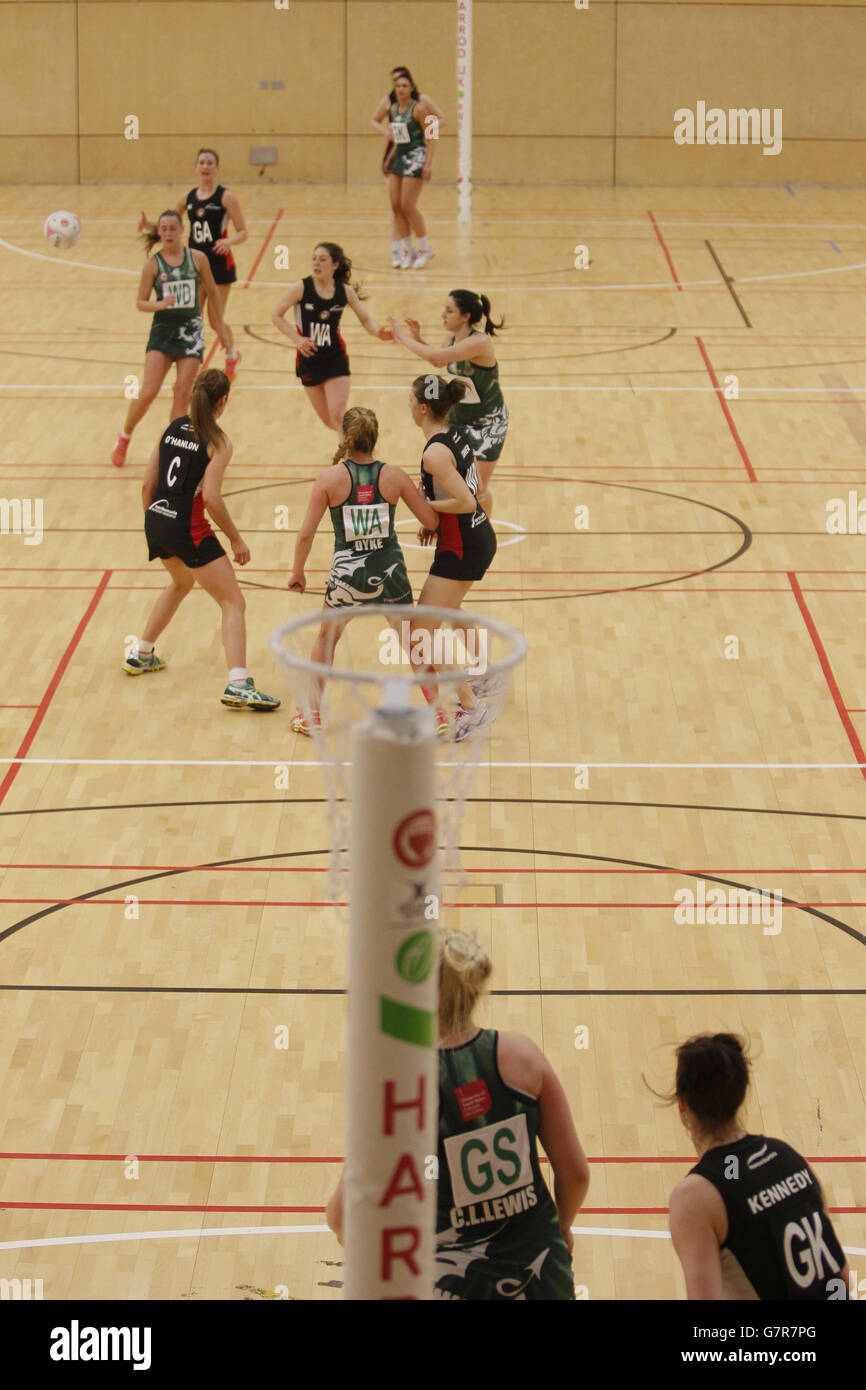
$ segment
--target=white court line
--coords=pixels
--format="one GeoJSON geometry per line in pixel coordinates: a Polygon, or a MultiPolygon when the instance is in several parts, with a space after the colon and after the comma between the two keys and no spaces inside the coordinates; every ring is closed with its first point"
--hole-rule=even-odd
{"type": "MultiPolygon", "coordinates": [[[[568,392],[646,394],[669,393],[673,394],[696,393],[717,394],[723,387],[705,386],[657,386],[605,385],[601,386],[581,385],[559,385],[555,386],[514,384],[506,380],[503,384],[507,394],[523,391],[536,392],[568,392]]],[[[740,397],[752,393],[850,395],[853,399],[858,393],[866,392],[866,387],[828,387],[806,386],[799,388],[786,388],[768,384],[760,387],[738,387],[740,397]]],[[[121,384],[65,384],[45,382],[36,384],[0,383],[0,390],[21,391],[105,391],[119,393],[125,389],[121,384]]],[[[232,391],[301,391],[305,389],[300,383],[247,384],[235,383],[232,391]]],[[[356,389],[364,391],[406,391],[406,385],[358,382],[356,389]]],[[[174,388],[166,385],[162,390],[166,393],[174,388]]],[[[689,369],[697,373],[700,368],[689,369]]],[[[499,365],[506,366],[504,361],[499,365]]]]}
{"type": "MultiPolygon", "coordinates": [[[[9,1250],[104,1243],[119,1243],[141,1240],[182,1239],[247,1236],[313,1234],[330,1232],[330,1227],[321,1225],[234,1227],[236,1228],[192,1228],[175,1230],[101,1234],[34,1239],[19,1241],[0,1242],[0,1250],[9,1250]]],[[[670,1232],[644,1229],[593,1227],[571,1227],[574,1235],[603,1236],[617,1238],[634,1238],[670,1240],[670,1232]]],[[[847,1254],[866,1255],[866,1247],[842,1247],[847,1254]]]]}
{"type": "MultiPolygon", "coordinates": [[[[714,215],[699,219],[680,219],[662,214],[655,220],[668,226],[712,226],[766,228],[779,228],[791,231],[807,228],[827,228],[853,230],[866,229],[866,223],[832,221],[818,222],[784,221],[779,222],[736,220],[714,215]]],[[[606,217],[588,218],[577,211],[572,217],[548,218],[506,217],[495,214],[488,216],[478,212],[473,222],[473,229],[487,225],[551,225],[569,228],[578,220],[580,225],[640,226],[648,229],[651,225],[645,217],[626,218],[606,217]]],[[[355,225],[382,225],[382,217],[359,217],[337,214],[334,220],[355,225]]],[[[322,223],[322,214],[292,215],[284,213],[279,223],[322,223]]],[[[87,216],[86,225],[122,225],[129,228],[132,218],[103,218],[87,216]]],[[[31,217],[23,218],[0,215],[0,224],[21,224],[38,230],[40,224],[31,217]]],[[[425,214],[426,221],[454,228],[456,223],[453,217],[425,214]]],[[[245,218],[247,225],[271,225],[273,218],[245,218]]]]}
{"type": "MultiPolygon", "coordinates": [[[[576,768],[644,770],[850,770],[866,768],[866,763],[747,763],[587,762],[577,758],[567,762],[527,761],[492,761],[479,764],[481,768],[512,769],[572,769],[576,768]]],[[[90,766],[199,767],[288,767],[301,768],[334,766],[334,761],[294,760],[279,756],[264,760],[209,760],[68,758],[34,758],[26,757],[0,757],[0,765],[90,766]]],[[[340,764],[347,767],[352,765],[349,760],[340,764]]]]}
{"type": "MultiPolygon", "coordinates": [[[[631,283],[627,282],[597,285],[587,285],[567,283],[552,285],[491,285],[486,288],[493,293],[524,292],[579,292],[651,290],[673,291],[694,287],[723,287],[725,282],[717,276],[711,278],[691,281],[631,283]]],[[[66,267],[85,268],[137,277],[139,271],[75,261],[26,250],[0,238],[0,246],[18,254],[66,267]]],[[[787,272],[758,276],[734,277],[733,284],[804,278],[817,275],[835,274],[866,268],[866,262],[795,272],[787,272]]],[[[413,290],[439,294],[447,293],[446,286],[410,281],[413,290]]],[[[366,282],[365,288],[377,290],[393,290],[404,287],[405,282],[366,282]]],[[[268,287],[284,289],[291,281],[287,278],[276,282],[260,280],[255,282],[255,288],[268,287]]]]}

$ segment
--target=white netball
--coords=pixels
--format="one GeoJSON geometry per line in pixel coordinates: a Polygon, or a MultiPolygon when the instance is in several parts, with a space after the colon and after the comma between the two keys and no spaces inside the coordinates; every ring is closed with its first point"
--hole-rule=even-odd
{"type": "Polygon", "coordinates": [[[49,215],[44,224],[44,235],[49,242],[56,247],[67,249],[71,248],[77,241],[81,232],[81,222],[77,215],[69,211],[59,210],[49,215]]]}

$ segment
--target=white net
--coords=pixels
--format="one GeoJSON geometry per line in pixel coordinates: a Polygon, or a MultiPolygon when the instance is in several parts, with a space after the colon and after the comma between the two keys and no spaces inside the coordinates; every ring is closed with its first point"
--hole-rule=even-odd
{"type": "Polygon", "coordinates": [[[271,638],[271,646],[287,674],[297,712],[293,722],[313,740],[321,761],[329,803],[331,855],[327,894],[334,903],[345,901],[351,807],[349,795],[352,729],[374,709],[426,708],[437,731],[437,821],[443,871],[451,886],[460,886],[459,831],[468,789],[490,733],[508,699],[514,671],[527,653],[523,635],[501,622],[448,609],[407,605],[361,605],[312,614],[281,627],[271,638]]]}

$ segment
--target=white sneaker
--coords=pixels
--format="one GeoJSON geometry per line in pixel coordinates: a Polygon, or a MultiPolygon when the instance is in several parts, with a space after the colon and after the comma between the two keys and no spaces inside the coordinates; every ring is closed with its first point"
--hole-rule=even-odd
{"type": "Polygon", "coordinates": [[[400,250],[399,268],[404,269],[412,268],[413,262],[413,250],[410,244],[408,248],[400,250]]]}
{"type": "Polygon", "coordinates": [[[457,710],[454,716],[454,741],[459,742],[464,740],[488,722],[490,718],[490,711],[486,703],[480,702],[472,711],[466,711],[461,708],[457,710]]]}
{"type": "Polygon", "coordinates": [[[484,697],[502,694],[505,690],[505,683],[499,675],[489,674],[469,682],[471,690],[479,700],[484,697]]]}
{"type": "Polygon", "coordinates": [[[418,250],[415,255],[411,267],[413,270],[423,268],[433,257],[436,253],[431,249],[425,250],[418,250]]]}
{"type": "Polygon", "coordinates": [[[392,268],[401,268],[402,263],[401,260],[401,254],[399,246],[392,247],[391,256],[391,264],[392,268]]]}

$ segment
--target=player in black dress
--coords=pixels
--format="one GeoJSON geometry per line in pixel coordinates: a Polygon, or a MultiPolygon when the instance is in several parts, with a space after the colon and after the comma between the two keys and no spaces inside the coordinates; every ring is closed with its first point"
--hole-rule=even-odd
{"type": "Polygon", "coordinates": [[[250,561],[250,551],[231,519],[221,495],[222,480],[234,447],[216,422],[226,406],[230,387],[226,374],[213,368],[200,373],[193,387],[189,415],[173,420],[152,453],[143,482],[142,495],[150,560],[160,559],[172,579],[155,604],[141,635],[122,667],[131,676],[162,671],[167,663],[155,655],[154,644],[197,581],[222,609],[222,635],[230,677],[220,701],[228,707],[260,711],[278,709],[280,701],[257,690],[246,668],[245,602],[233,568],[206,517],[207,510],[230,541],[236,564],[245,565],[250,561]]]}
{"type": "Polygon", "coordinates": [[[385,341],[392,341],[391,329],[380,327],[361,303],[360,286],[351,283],[351,263],[339,245],[322,242],[314,248],[311,275],[291,285],[272,313],[272,323],[297,346],[296,371],[319,418],[340,435],[350,389],[350,369],[346,346],[340,331],[343,311],[347,306],[352,309],[368,333],[385,341]],[[285,316],[290,308],[294,308],[294,323],[289,323],[285,316]]]}
{"type": "MultiPolygon", "coordinates": [[[[198,183],[177,205],[176,209],[181,216],[186,212],[190,225],[189,244],[191,249],[203,252],[207,257],[223,310],[223,317],[231,285],[236,282],[237,274],[232,248],[247,240],[248,235],[242,211],[236,195],[219,183],[219,156],[211,148],[201,148],[197,154],[196,169],[198,183]],[[229,223],[234,225],[234,233],[229,235],[229,223]]],[[[226,322],[226,374],[232,382],[241,359],[230,328],[226,322]]],[[[214,310],[211,304],[208,309],[209,322],[214,330],[219,331],[214,310]]],[[[153,227],[143,212],[139,224],[139,230],[147,230],[153,227]]],[[[209,296],[202,292],[202,311],[209,296]]]]}
{"type": "Polygon", "coordinates": [[[678,1048],[674,1098],[700,1160],[675,1187],[669,1205],[670,1230],[675,1250],[681,1262],[689,1300],[845,1300],[848,1295],[849,1273],[845,1256],[825,1208],[820,1185],[806,1160],[786,1142],[746,1132],[737,1118],[749,1085],[749,1063],[740,1039],[730,1034],[694,1036],[678,1048]]]}
{"type": "MultiPolygon", "coordinates": [[[[459,426],[448,426],[448,414],[462,399],[467,389],[466,382],[429,375],[416,378],[410,390],[409,403],[413,421],[426,438],[421,460],[421,486],[433,509],[439,513],[439,528],[435,533],[419,532],[422,544],[437,543],[434,560],[417,602],[457,610],[473,585],[484,577],[497,551],[496,534],[477,498],[479,484],[473,448],[459,426]]],[[[460,686],[458,692],[460,700],[453,731],[458,742],[490,718],[490,708],[480,696],[496,693],[486,677],[460,686]]],[[[436,714],[438,732],[445,738],[450,732],[447,716],[440,706],[436,714]]],[[[451,626],[468,636],[473,624],[464,621],[451,626]]],[[[438,695],[433,689],[424,692],[429,701],[438,706],[438,695]]]]}

